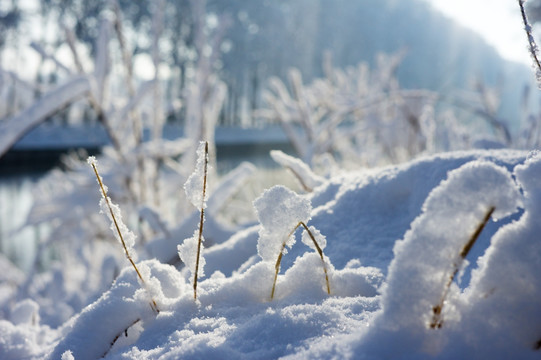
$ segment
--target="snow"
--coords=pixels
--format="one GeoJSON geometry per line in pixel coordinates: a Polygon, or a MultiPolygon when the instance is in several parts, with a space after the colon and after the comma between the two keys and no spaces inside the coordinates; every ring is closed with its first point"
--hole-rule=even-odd
{"type": "Polygon", "coordinates": [[[58,109],[62,107],[87,93],[90,89],[90,84],[88,79],[84,76],[74,76],[70,80],[47,93],[37,101],[20,113],[2,122],[0,126],[0,156],[4,154],[20,139],[31,129],[38,125],[58,109]]]}
{"type": "Polygon", "coordinates": [[[197,160],[194,172],[189,177],[184,186],[187,197],[194,206],[199,209],[206,208],[206,203],[208,199],[208,193],[203,191],[204,180],[207,175],[207,169],[208,155],[205,151],[205,142],[200,142],[196,152],[197,154],[197,160]]]}
{"type": "MultiPolygon", "coordinates": [[[[182,244],[178,245],[177,249],[180,258],[190,271],[191,275],[195,274],[196,265],[197,259],[197,251],[199,240],[199,229],[196,229],[191,237],[184,240],[182,244]]],[[[205,275],[204,271],[204,267],[206,262],[204,256],[199,256],[199,264],[197,272],[199,277],[203,277],[205,275]]],[[[204,250],[204,238],[205,237],[201,236],[201,252],[205,251],[204,250]]]]}
{"type": "Polygon", "coordinates": [[[266,191],[257,199],[253,202],[256,210],[257,216],[261,224],[258,243],[258,253],[263,260],[274,262],[279,254],[286,249],[281,245],[284,244],[291,249],[296,239],[291,236],[299,223],[302,222],[306,223],[310,217],[311,209],[310,201],[305,197],[298,195],[291,190],[281,185],[277,185],[266,191]]]}
{"type": "Polygon", "coordinates": [[[541,155],[507,150],[476,150],[423,157],[404,164],[340,174],[324,180],[310,193],[298,194],[283,186],[275,186],[267,190],[253,203],[260,223],[238,229],[230,238],[205,249],[207,277],[200,280],[197,301],[193,298],[189,267],[167,265],[154,258],[138,263],[147,285],[141,289],[134,268],[126,266],[104,293],[58,327],[50,327],[43,315],[54,306],[38,299],[24,300],[13,306],[6,319],[0,320],[0,359],[7,359],[162,359],[262,359],[273,358],[296,359],[535,359],[540,357],[541,325],[541,243],[538,238],[541,228],[541,155]],[[301,220],[307,225],[323,250],[332,294],[327,294],[321,260],[305,230],[293,232],[301,220]],[[269,298],[274,276],[276,259],[285,240],[292,246],[285,255],[278,275],[274,300],[269,298]],[[489,218],[471,251],[463,257],[464,247],[488,214],[489,218]],[[442,298],[441,327],[431,328],[433,309],[442,298]],[[160,313],[153,312],[148,297],[156,300],[160,313]],[[299,235],[308,247],[294,241],[299,235]],[[448,278],[456,275],[447,289],[448,278]]]}
{"type": "Polygon", "coordinates": [[[270,151],[271,158],[285,168],[291,170],[296,177],[303,188],[308,191],[311,191],[318,186],[323,182],[323,178],[313,173],[309,166],[300,160],[288,155],[281,151],[277,150],[270,151]]]}

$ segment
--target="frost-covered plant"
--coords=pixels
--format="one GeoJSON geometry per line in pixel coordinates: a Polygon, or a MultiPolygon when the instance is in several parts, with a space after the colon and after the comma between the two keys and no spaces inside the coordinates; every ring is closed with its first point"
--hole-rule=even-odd
{"type": "Polygon", "coordinates": [[[193,276],[193,281],[194,299],[197,299],[197,284],[199,276],[204,276],[204,270],[205,260],[201,254],[203,247],[203,229],[205,209],[207,205],[208,195],[206,190],[207,186],[208,162],[209,155],[208,142],[201,142],[197,151],[198,158],[195,169],[191,176],[189,177],[184,186],[185,191],[188,198],[193,205],[200,210],[200,217],[199,224],[192,237],[185,239],[183,243],[177,247],[180,259],[185,263],[193,276]]]}
{"type": "Polygon", "coordinates": [[[311,205],[310,200],[305,197],[301,196],[281,185],[277,185],[265,191],[259,198],[254,201],[254,206],[261,226],[259,232],[259,237],[257,245],[258,253],[262,260],[272,262],[276,258],[274,279],[270,296],[271,301],[274,298],[276,283],[283,255],[287,252],[287,248],[291,248],[295,242],[294,233],[301,225],[308,235],[303,235],[303,242],[317,251],[321,258],[325,275],[327,293],[330,294],[330,288],[327,270],[322,249],[326,246],[326,238],[313,227],[308,228],[306,224],[311,217],[311,205]]]}
{"type": "MultiPolygon", "coordinates": [[[[97,168],[97,161],[95,157],[90,156],[87,161],[94,171],[100,190],[102,196],[100,202],[101,211],[107,215],[111,221],[111,229],[121,244],[127,258],[133,267],[140,281],[143,288],[146,288],[146,283],[142,276],[131,255],[135,253],[133,248],[135,244],[135,234],[129,230],[122,220],[120,209],[117,205],[113,203],[107,194],[107,188],[104,184],[97,168]]],[[[150,295],[150,304],[152,309],[158,314],[160,312],[154,299],[150,295]]]]}
{"type": "Polygon", "coordinates": [[[534,69],[536,75],[536,79],[539,87],[541,88],[541,63],[539,59],[539,50],[536,42],[533,36],[532,31],[532,27],[529,22],[526,14],[524,4],[525,0],[518,0],[519,8],[520,6],[521,15],[523,22],[528,42],[528,49],[533,63],[532,65],[534,69]]]}
{"type": "Polygon", "coordinates": [[[299,70],[294,69],[289,72],[289,88],[281,79],[271,78],[269,89],[264,95],[267,107],[258,111],[258,115],[271,121],[276,121],[281,125],[301,160],[311,167],[315,165],[323,155],[330,154],[340,162],[351,161],[373,164],[384,160],[395,162],[408,159],[419,153],[433,151],[435,131],[434,107],[437,97],[435,93],[425,90],[409,90],[401,89],[395,76],[396,69],[402,57],[400,53],[394,56],[379,55],[376,67],[372,70],[365,62],[345,70],[334,68],[329,59],[324,65],[326,78],[317,79],[309,84],[304,84],[299,70]]]}
{"type": "MultiPolygon", "coordinates": [[[[143,54],[133,51],[132,33],[123,26],[123,15],[116,0],[104,3],[97,33],[95,52],[87,56],[82,43],[69,28],[65,28],[66,44],[73,58],[72,65],[61,66],[58,72],[58,85],[40,87],[41,97],[0,125],[0,155],[29,130],[65,108],[81,111],[72,118],[94,119],[110,142],[98,154],[101,175],[109,187],[109,195],[122,209],[125,222],[137,236],[135,247],[143,258],[156,256],[159,247],[162,261],[179,260],[175,250],[178,241],[193,231],[195,211],[178,191],[190,174],[196,161],[195,154],[200,138],[209,141],[210,162],[214,145],[214,130],[225,96],[224,87],[213,66],[220,55],[220,41],[214,32],[222,31],[223,23],[207,33],[205,6],[196,1],[198,11],[190,14],[201,26],[197,27],[197,56],[189,61],[188,70],[195,70],[196,78],[187,77],[171,95],[164,91],[164,76],[159,71],[168,65],[158,45],[163,42],[161,18],[166,4],[159,0],[149,8],[151,27],[149,49],[155,70],[153,78],[147,81],[138,78],[133,71],[138,56],[143,54]],[[185,121],[184,137],[167,140],[165,119],[167,110],[181,116],[190,114],[190,121],[185,121]]],[[[54,276],[63,277],[65,281],[58,282],[69,295],[61,296],[49,292],[42,300],[66,307],[67,311],[58,311],[60,324],[109,288],[118,273],[121,254],[109,253],[109,221],[94,210],[94,175],[86,162],[88,154],[82,151],[62,158],[63,170],[57,169],[42,177],[33,192],[33,203],[25,225],[42,228],[31,269],[14,296],[20,299],[37,296],[32,293],[40,281],[40,272],[49,270],[49,259],[53,256],[54,276]],[[89,279],[82,280],[80,273],[91,274],[89,279]],[[70,264],[69,270],[56,264],[70,264]]],[[[254,169],[244,164],[233,181],[217,185],[215,189],[225,189],[219,196],[208,195],[211,201],[206,215],[212,227],[210,238],[215,242],[223,241],[235,231],[238,224],[219,217],[230,197],[234,195],[254,169]]],[[[35,47],[46,60],[61,64],[48,47],[35,47]]]]}

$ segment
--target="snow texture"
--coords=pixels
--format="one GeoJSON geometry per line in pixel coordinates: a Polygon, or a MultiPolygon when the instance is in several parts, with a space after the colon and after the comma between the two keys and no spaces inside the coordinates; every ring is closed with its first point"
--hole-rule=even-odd
{"type": "MultiPolygon", "coordinates": [[[[180,258],[184,263],[189,270],[193,277],[195,273],[197,258],[197,251],[199,240],[199,229],[196,229],[193,234],[193,236],[184,240],[183,243],[177,246],[178,253],[180,258]]],[[[202,254],[204,250],[204,238],[201,234],[201,245],[200,251],[198,273],[198,277],[204,277],[204,267],[206,262],[202,254]]]]}
{"type": "Polygon", "coordinates": [[[344,173],[321,184],[311,195],[299,195],[284,187],[277,186],[266,191],[254,203],[260,224],[238,231],[226,241],[207,249],[207,277],[198,284],[198,300],[194,301],[187,267],[179,269],[152,259],[139,264],[148,290],[140,288],[134,269],[126,267],[106,292],[57,328],[50,327],[44,313],[62,309],[39,299],[19,302],[0,323],[0,359],[7,359],[145,359],[430,359],[539,359],[541,343],[541,283],[538,278],[541,271],[541,155],[532,153],[491,150],[438,155],[395,166],[354,173],[344,173]],[[281,244],[299,222],[308,220],[325,254],[332,295],[326,293],[324,276],[319,255],[303,246],[293,246],[283,260],[290,259],[285,272],[278,275],[274,301],[268,297],[281,244]],[[466,259],[459,254],[493,205],[495,210],[466,259]],[[442,328],[431,328],[432,309],[443,297],[442,328]],[[150,307],[149,297],[155,299],[161,311],[156,315],[150,307]],[[457,276],[446,291],[448,280],[458,268],[457,276]],[[471,281],[459,275],[469,269],[471,281]],[[326,246],[315,227],[326,235],[326,246]]]}
{"type": "MultiPolygon", "coordinates": [[[[313,226],[308,227],[315,240],[320,248],[320,249],[324,249],[326,247],[327,241],[325,236],[321,234],[321,232],[313,226]]],[[[316,247],[312,239],[306,230],[304,230],[302,234],[302,242],[309,247],[315,250],[316,250],[316,247]]]]}
{"type": "MultiPolygon", "coordinates": [[[[382,302],[383,312],[374,323],[376,328],[386,332],[393,332],[399,329],[408,329],[410,337],[424,333],[417,344],[413,339],[403,351],[412,351],[411,346],[437,348],[439,339],[433,333],[440,329],[430,329],[433,313],[432,309],[437,306],[446,290],[445,285],[461,261],[460,254],[470,237],[491,207],[495,206],[494,217],[499,218],[511,215],[521,203],[518,189],[507,170],[485,161],[472,161],[449,173],[448,178],[430,193],[422,208],[423,213],[414,221],[402,240],[398,241],[394,247],[394,258],[389,268],[389,274],[383,290],[382,302]],[[411,286],[411,279],[415,279],[415,286],[411,286]]],[[[452,300],[459,295],[460,291],[456,285],[452,285],[443,307],[443,328],[451,327],[460,319],[452,300]]]]}

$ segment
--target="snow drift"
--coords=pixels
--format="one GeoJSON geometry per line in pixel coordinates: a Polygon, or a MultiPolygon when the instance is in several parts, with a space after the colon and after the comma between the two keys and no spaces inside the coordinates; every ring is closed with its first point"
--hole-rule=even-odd
{"type": "MultiPolygon", "coordinates": [[[[280,196],[262,196],[256,203],[261,224],[239,231],[228,240],[204,250],[207,277],[200,279],[197,302],[193,300],[188,270],[150,260],[139,263],[149,280],[148,288],[160,308],[159,315],[151,311],[147,294],[139,287],[134,270],[126,266],[108,291],[56,330],[41,322],[39,315],[45,305],[30,300],[13,308],[8,320],[0,320],[0,358],[105,359],[223,359],[232,358],[255,359],[270,358],[433,359],[535,359],[541,355],[541,241],[541,155],[500,150],[443,154],[419,159],[402,165],[341,175],[321,182],[312,193],[289,198],[299,202],[281,210],[280,196]],[[331,295],[327,294],[319,255],[300,241],[290,241],[291,248],[284,254],[274,299],[269,298],[274,275],[274,244],[261,245],[257,241],[271,241],[299,219],[318,232],[318,238],[326,237],[325,260],[328,266],[331,295]],[[429,326],[439,303],[438,326],[429,326]],[[481,233],[469,244],[477,228],[481,233]]],[[[277,189],[275,194],[288,195],[287,189],[277,189]]],[[[302,230],[293,233],[300,239],[302,230]]]]}

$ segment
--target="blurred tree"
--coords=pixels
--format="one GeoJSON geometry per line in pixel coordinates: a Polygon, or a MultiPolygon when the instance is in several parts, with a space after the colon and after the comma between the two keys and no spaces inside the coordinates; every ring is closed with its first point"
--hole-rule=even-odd
{"type": "Polygon", "coordinates": [[[0,9],[0,48],[4,47],[6,43],[8,35],[12,32],[17,29],[21,19],[21,13],[17,5],[15,0],[13,0],[11,9],[8,10],[0,9]]]}

